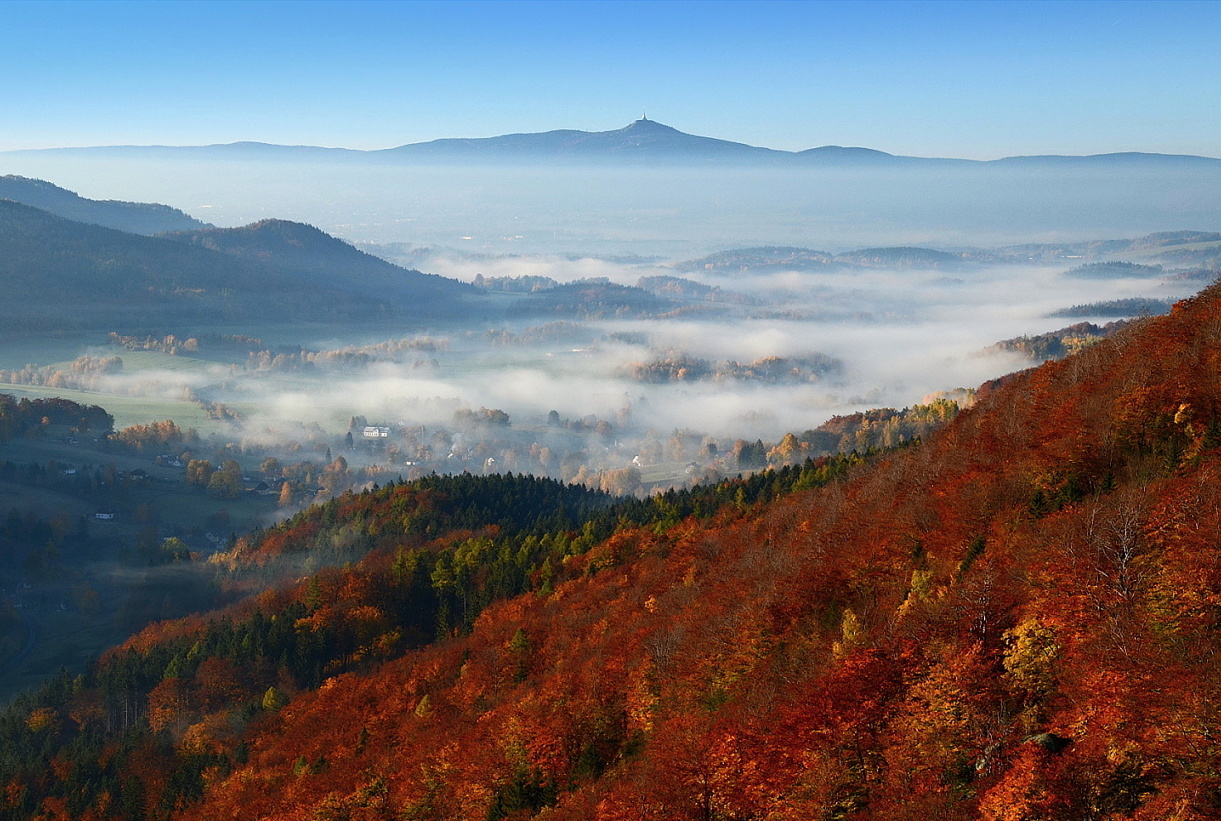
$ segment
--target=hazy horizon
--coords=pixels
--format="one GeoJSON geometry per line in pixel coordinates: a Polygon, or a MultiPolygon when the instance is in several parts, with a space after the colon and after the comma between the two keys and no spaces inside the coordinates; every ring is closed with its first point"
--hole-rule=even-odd
{"type": "Polygon", "coordinates": [[[1221,22],[1221,6],[1207,2],[647,2],[234,2],[228,3],[14,2],[0,4],[0,25],[9,36],[0,60],[0,106],[19,114],[0,125],[0,150],[77,145],[228,143],[238,141],[379,148],[449,137],[479,137],[567,128],[598,131],[618,128],[644,114],[688,132],[788,151],[830,145],[865,146],[900,155],[981,158],[1052,153],[1083,154],[1135,151],[1221,156],[1213,114],[1221,105],[1214,34],[1221,22]]]}
{"type": "MultiPolygon", "coordinates": [[[[691,132],[643,112],[639,118],[603,128],[587,127],[578,123],[519,131],[496,131],[478,134],[456,133],[417,141],[362,147],[331,143],[319,144],[298,141],[276,142],[241,137],[221,142],[217,141],[163,143],[87,143],[67,145],[38,145],[19,148],[0,149],[0,159],[41,154],[101,160],[125,158],[116,150],[226,148],[247,146],[253,148],[319,149],[336,153],[341,156],[364,157],[395,149],[451,142],[488,140],[503,137],[534,136],[562,132],[576,132],[584,134],[610,134],[638,122],[656,123],[692,136],[757,148],[792,156],[815,149],[860,148],[904,158],[954,160],[969,163],[986,163],[1007,159],[1041,157],[1088,157],[1130,154],[1149,154],[1155,156],[1177,156],[1221,159],[1221,149],[1214,155],[1133,147],[1109,150],[1089,150],[1074,152],[1049,146],[1038,152],[1019,150],[1015,153],[988,155],[969,150],[962,157],[934,147],[925,154],[904,154],[864,144],[817,143],[794,148],[779,148],[766,143],[746,143],[713,133],[691,132]]],[[[419,164],[448,165],[452,163],[423,159],[400,159],[396,164],[409,165],[419,164]]],[[[249,162],[251,157],[236,161],[249,162]]],[[[511,160],[499,164],[512,165],[511,160]]]]}
{"type": "Polygon", "coordinates": [[[164,203],[219,227],[236,227],[272,217],[308,223],[350,242],[447,247],[471,253],[642,255],[678,260],[737,247],[792,245],[836,252],[866,247],[902,245],[954,248],[1132,238],[1159,231],[1215,229],[1221,221],[1221,167],[1177,170],[1041,169],[848,169],[514,166],[431,167],[204,160],[99,159],[33,154],[7,158],[0,171],[46,180],[89,198],[164,203]]]}

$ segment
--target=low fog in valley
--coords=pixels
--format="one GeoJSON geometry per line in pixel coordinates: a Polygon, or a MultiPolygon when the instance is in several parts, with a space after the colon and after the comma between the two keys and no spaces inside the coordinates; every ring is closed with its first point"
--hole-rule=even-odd
{"type": "Polygon", "coordinates": [[[164,462],[237,456],[248,472],[266,456],[298,466],[290,509],[351,485],[432,472],[529,472],[641,494],[843,447],[893,442],[912,433],[813,440],[807,435],[831,418],[881,407],[902,409],[946,396],[965,406],[975,386],[1041,360],[1041,348],[994,344],[1087,321],[1102,323],[1165,307],[1211,280],[1190,240],[1099,244],[1161,231],[1205,227],[1218,206],[1217,170],[1024,166],[874,168],[471,166],[241,160],[81,152],[8,154],[9,169],[101,199],[164,202],[223,229],[271,218],[308,222],[390,263],[476,285],[460,315],[403,307],[395,321],[359,316],[341,323],[245,322],[217,326],[161,314],[102,333],[59,334],[47,348],[15,336],[0,351],[0,380],[19,396],[62,395],[108,408],[122,427],[169,419],[203,438],[160,448],[164,462]],[[1108,259],[1154,264],[1106,271],[1074,269],[1108,259]],[[772,449],[790,432],[809,449],[779,456],[772,449]],[[1186,242],[1178,257],[1158,256],[1186,242]]]}
{"type": "MultiPolygon", "coordinates": [[[[221,229],[284,219],[315,226],[388,263],[465,283],[426,303],[387,294],[408,271],[386,268],[346,274],[361,255],[290,224],[225,239],[256,260],[324,253],[339,300],[387,297],[390,309],[340,308],[344,320],[297,321],[282,315],[204,322],[171,308],[111,322],[106,332],[58,330],[51,336],[6,335],[0,349],[1,388],[19,397],[60,396],[110,409],[118,429],[172,420],[183,436],[135,432],[141,453],[181,473],[192,460],[216,466],[236,457],[247,485],[287,486],[275,517],[351,486],[432,473],[533,473],[637,495],[839,450],[900,443],[922,428],[861,418],[817,432],[828,420],[877,408],[905,409],[945,397],[964,407],[979,384],[1096,340],[1107,322],[1160,311],[1212,280],[1217,237],[1201,232],[1221,203],[1216,164],[1114,161],[973,163],[895,159],[887,166],[589,165],[486,162],[461,166],[304,156],[254,146],[213,149],[109,149],[5,154],[6,169],[98,199],[165,203],[221,229]],[[1039,335],[1086,321],[1093,324],[1058,335],[1052,346],[1039,335]]],[[[677,134],[643,119],[632,127],[677,134]]]]}
{"type": "Polygon", "coordinates": [[[1155,270],[1138,277],[1089,278],[1069,274],[1080,258],[994,262],[948,258],[933,266],[907,261],[795,267],[776,261],[741,265],[640,255],[636,258],[482,253],[401,242],[359,246],[396,263],[480,285],[490,302],[472,320],[339,326],[195,327],[163,320],[149,333],[82,341],[78,355],[7,376],[30,392],[47,395],[53,385],[88,390],[84,396],[115,411],[119,426],[152,422],[163,412],[220,445],[229,442],[250,460],[272,454],[283,462],[313,461],[319,471],[341,454],[354,481],[433,472],[530,472],[597,483],[599,473],[623,469],[643,470],[625,489],[640,493],[755,467],[733,458],[734,443],[761,440],[768,450],[786,434],[807,432],[834,417],[878,407],[903,408],[963,389],[1035,362],[1016,351],[991,348],[1002,339],[1040,334],[1079,321],[1052,314],[1072,306],[1131,298],[1178,299],[1197,290],[1201,282],[1155,270]],[[651,286],[659,295],[680,287],[698,295],[659,309],[601,302],[531,308],[527,300],[568,284],[587,285],[651,286]]]}

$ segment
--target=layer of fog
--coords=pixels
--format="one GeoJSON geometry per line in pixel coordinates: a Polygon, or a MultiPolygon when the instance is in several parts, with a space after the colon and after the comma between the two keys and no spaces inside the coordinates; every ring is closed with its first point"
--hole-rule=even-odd
{"type": "Polygon", "coordinates": [[[1212,168],[1030,167],[1002,166],[927,169],[525,168],[453,168],[247,161],[144,160],[32,153],[0,155],[0,172],[43,178],[91,198],[163,202],[219,226],[236,226],[271,217],[307,222],[353,242],[401,242],[504,253],[645,254],[672,258],[758,244],[788,244],[837,251],[877,245],[990,246],[1035,241],[1058,241],[1136,236],[1155,231],[1215,227],[1221,219],[1221,170],[1212,168]]]}
{"type": "MultiPolygon", "coordinates": [[[[575,419],[592,413],[604,419],[629,402],[636,421],[661,431],[694,427],[713,435],[773,438],[817,426],[831,416],[878,406],[908,407],[935,392],[976,386],[990,378],[1032,364],[1016,355],[985,351],[1000,339],[1046,332],[1070,323],[1047,315],[1065,306],[1132,296],[1186,296],[1196,289],[1191,284],[1136,280],[1089,281],[1061,277],[1062,269],[994,268],[947,279],[941,272],[862,272],[828,275],[792,273],[732,282],[733,288],[811,319],[625,320],[592,323],[599,335],[633,334],[647,339],[647,346],[604,344],[578,351],[532,349],[525,358],[541,355],[533,366],[514,365],[461,378],[440,374],[437,381],[420,384],[383,370],[377,378],[336,389],[340,398],[359,396],[372,407],[396,408],[418,396],[457,396],[471,405],[506,409],[512,415],[537,417],[552,409],[575,419]],[[688,382],[665,385],[643,385],[623,379],[623,366],[673,352],[709,359],[747,362],[769,356],[794,357],[824,354],[844,362],[842,375],[812,384],[768,386],[745,383],[688,382]]],[[[616,279],[626,282],[652,270],[625,266],[616,279]]],[[[572,279],[587,274],[588,265],[573,264],[572,279]]],[[[553,264],[549,274],[563,281],[562,264],[553,264]]],[[[536,273],[539,266],[526,263],[521,270],[536,273]]],[[[724,285],[724,279],[691,277],[724,285]]]]}
{"type": "MultiPolygon", "coordinates": [[[[687,278],[749,295],[760,304],[698,319],[611,319],[552,326],[537,318],[488,329],[449,330],[437,352],[413,353],[399,362],[377,362],[360,371],[231,374],[222,368],[205,375],[172,371],[115,376],[114,387],[131,393],[131,382],[141,378],[161,397],[189,388],[208,400],[230,404],[243,411],[242,437],[272,448],[278,440],[314,435],[340,436],[353,416],[396,427],[452,426],[457,410],[491,408],[506,411],[516,427],[543,426],[551,410],[565,419],[598,419],[613,422],[619,439],[686,429],[720,438],[775,441],[786,432],[812,429],[831,417],[879,406],[907,407],[941,391],[974,387],[991,378],[1033,364],[1015,354],[986,350],[999,340],[1049,331],[1077,321],[1051,317],[1053,311],[1074,305],[1130,297],[1184,297],[1198,285],[1159,278],[1098,280],[1063,277],[1064,267],[999,266],[958,271],[872,270],[827,273],[789,272],[728,278],[700,272],[687,278]],[[768,357],[803,358],[822,354],[843,362],[843,369],[814,382],[779,384],[714,380],[645,384],[628,377],[632,364],[678,355],[744,363],[768,357]],[[508,346],[485,330],[518,335],[508,346]]],[[[597,260],[519,257],[472,260],[450,258],[448,273],[547,276],[563,283],[597,275],[629,285],[643,276],[677,273],[666,266],[615,264],[597,260]]],[[[366,335],[361,339],[301,340],[315,349],[376,340],[366,335]]]]}
{"type": "MultiPolygon", "coordinates": [[[[408,333],[433,333],[448,343],[437,353],[397,362],[379,362],[362,371],[131,373],[112,378],[114,392],[169,398],[181,395],[234,406],[244,420],[230,435],[265,445],[340,435],[354,416],[376,424],[453,427],[455,411],[494,407],[509,414],[515,430],[544,429],[550,410],[567,420],[608,420],[623,448],[603,448],[605,460],[630,458],[630,441],[683,428],[723,439],[770,439],[815,427],[832,416],[879,406],[906,407],[938,391],[968,387],[1029,364],[1015,355],[983,352],[1000,339],[1040,333],[1071,323],[1048,315],[1068,306],[1129,297],[1183,297],[1197,285],[1159,279],[1095,280],[1063,277],[1060,268],[1008,267],[918,270],[795,271],[729,276],[708,270],[682,276],[752,297],[758,304],[680,319],[604,319],[554,333],[528,330],[548,318],[523,319],[483,328],[385,329],[381,340],[408,333]],[[843,369],[799,384],[699,381],[644,385],[627,377],[633,364],[676,355],[745,363],[765,357],[833,357],[843,369]],[[502,330],[519,341],[507,346],[485,332],[502,330]]],[[[533,276],[564,282],[599,277],[630,286],[642,277],[677,274],[671,264],[715,251],[762,245],[793,245],[835,252],[870,246],[989,247],[1026,242],[1132,237],[1159,230],[1214,229],[1221,223],[1221,172],[1212,169],[1166,170],[992,168],[942,170],[447,168],[201,161],[142,161],[28,154],[0,156],[0,172],[40,177],[93,198],[164,202],[217,225],[232,226],[272,217],[305,221],[352,242],[380,244],[385,255],[426,271],[464,279],[533,276]]],[[[353,338],[338,328],[326,339],[286,339],[270,328],[267,336],[318,350],[380,341],[367,330],[353,338]]]]}

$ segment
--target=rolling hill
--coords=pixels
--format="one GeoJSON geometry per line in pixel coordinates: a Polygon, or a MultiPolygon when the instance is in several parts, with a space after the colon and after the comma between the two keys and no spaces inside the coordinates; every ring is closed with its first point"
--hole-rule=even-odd
{"type": "Polygon", "coordinates": [[[146,237],[73,221],[9,200],[0,200],[0,316],[10,330],[117,329],[181,329],[184,324],[240,322],[256,318],[262,322],[291,321],[360,321],[392,317],[424,319],[466,309],[457,302],[474,291],[467,285],[400,269],[366,255],[307,226],[274,223],[220,232],[230,253],[191,244],[190,237],[146,237]],[[311,249],[325,246],[324,262],[304,263],[300,255],[302,247],[284,239],[286,233],[309,239],[311,249]]]}
{"type": "Polygon", "coordinates": [[[90,200],[43,180],[9,175],[0,177],[0,198],[28,205],[74,221],[97,225],[136,234],[151,235],[169,231],[179,231],[210,227],[177,209],[159,204],[90,200]]]}
{"type": "Polygon", "coordinates": [[[270,218],[241,228],[210,228],[167,234],[166,239],[217,252],[255,264],[270,266],[290,274],[303,284],[391,300],[409,299],[420,304],[430,304],[442,313],[452,312],[456,306],[443,304],[447,300],[451,302],[479,293],[472,286],[450,279],[403,268],[361,251],[343,241],[306,224],[270,218]]]}

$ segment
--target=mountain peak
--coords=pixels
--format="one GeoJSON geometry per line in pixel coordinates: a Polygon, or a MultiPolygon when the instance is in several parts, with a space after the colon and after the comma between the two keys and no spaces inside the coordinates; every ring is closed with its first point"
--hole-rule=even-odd
{"type": "Polygon", "coordinates": [[[652,134],[661,134],[691,136],[673,127],[642,116],[642,118],[636,120],[619,130],[619,133],[629,134],[634,133],[641,134],[645,133],[652,134]]]}

